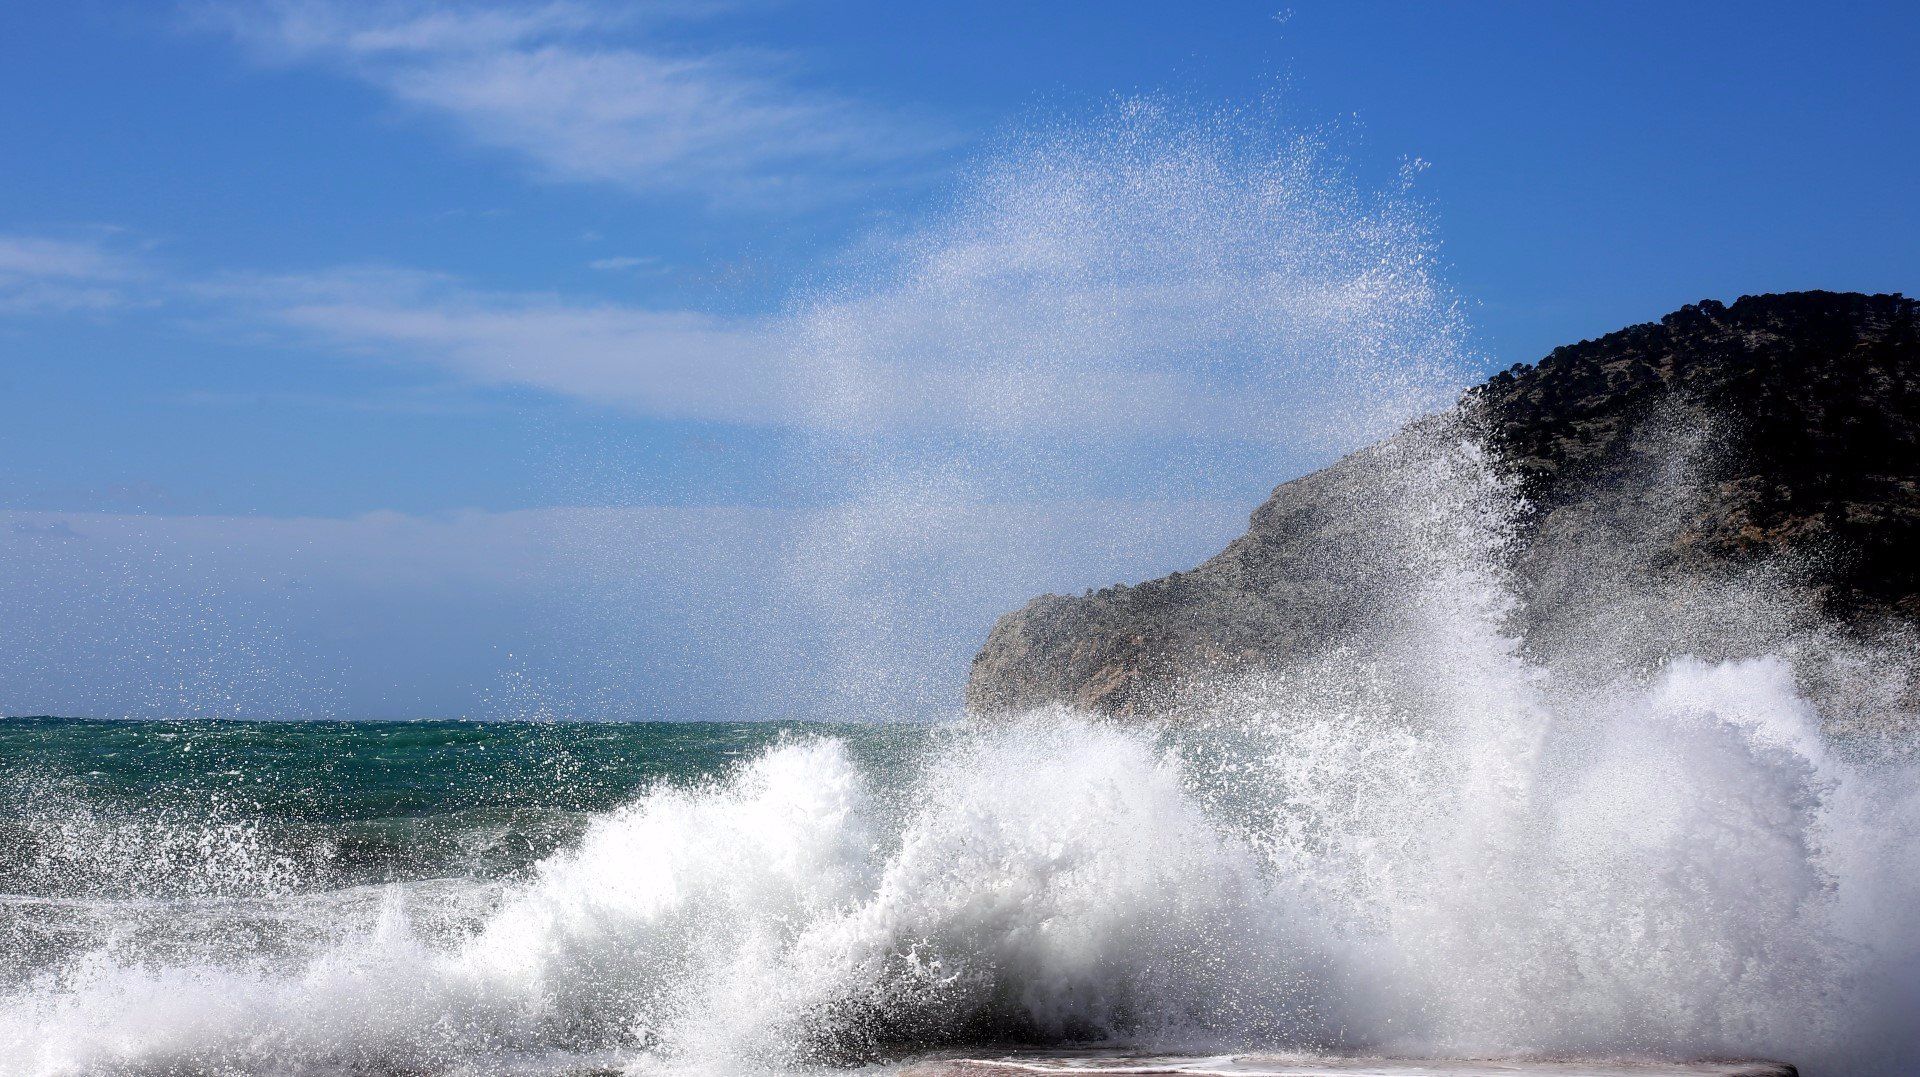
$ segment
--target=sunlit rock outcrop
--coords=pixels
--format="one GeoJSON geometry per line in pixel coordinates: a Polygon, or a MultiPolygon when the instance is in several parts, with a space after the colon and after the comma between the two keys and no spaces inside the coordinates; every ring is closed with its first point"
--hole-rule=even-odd
{"type": "Polygon", "coordinates": [[[1514,596],[1513,631],[1531,650],[1576,663],[1589,651],[1614,662],[1680,653],[1725,654],[1802,646],[1811,633],[1829,647],[1906,631],[1920,615],[1920,354],[1915,301],[1901,296],[1800,292],[1689,305],[1657,321],[1557,349],[1534,366],[1514,366],[1468,392],[1455,414],[1420,420],[1397,436],[1281,486],[1253,513],[1248,531],[1193,571],[1073,597],[1044,595],[998,621],[974,662],[966,700],[975,711],[998,711],[1064,702],[1115,715],[1176,710],[1183,683],[1299,664],[1320,652],[1377,636],[1405,572],[1408,551],[1391,539],[1420,500],[1418,463],[1438,445],[1475,445],[1511,494],[1511,538],[1502,555],[1514,596]]]}

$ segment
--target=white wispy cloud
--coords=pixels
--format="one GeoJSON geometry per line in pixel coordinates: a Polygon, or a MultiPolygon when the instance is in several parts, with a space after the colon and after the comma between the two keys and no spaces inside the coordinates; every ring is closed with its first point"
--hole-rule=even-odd
{"type": "Polygon", "coordinates": [[[676,192],[726,200],[807,199],[864,186],[889,168],[923,155],[947,140],[927,125],[890,110],[802,85],[779,54],[754,50],[698,51],[664,44],[659,25],[665,16],[692,8],[664,5],[645,11],[598,3],[454,4],[429,0],[352,4],[328,0],[283,0],[263,5],[206,4],[194,9],[200,23],[218,26],[264,62],[321,64],[376,86],[410,109],[446,119],[475,143],[520,154],[549,178],[609,184],[640,192],[676,192]]]}
{"type": "Polygon", "coordinates": [[[201,288],[202,295],[225,306],[227,318],[296,332],[302,339],[327,347],[433,365],[465,381],[491,386],[522,386],[656,416],[752,423],[784,421],[790,401],[778,356],[761,324],[698,312],[576,300],[550,294],[483,291],[439,275],[388,269],[360,269],[296,276],[232,278],[201,288]]]}
{"type": "Polygon", "coordinates": [[[588,262],[588,267],[595,270],[616,272],[656,265],[658,260],[652,257],[626,256],[605,257],[588,262]]]}
{"type": "MultiPolygon", "coordinates": [[[[337,268],[302,274],[265,275],[236,272],[208,276],[129,252],[139,246],[113,233],[81,239],[0,233],[0,315],[90,316],[141,312],[188,323],[211,335],[247,342],[292,342],[323,353],[369,356],[441,370],[453,386],[528,388],[642,415],[751,424],[788,424],[805,421],[775,327],[762,320],[543,293],[480,289],[449,275],[386,267],[337,268]]],[[[397,398],[387,389],[375,397],[304,398],[321,406],[440,411],[472,404],[435,392],[397,398]]],[[[188,393],[204,401],[258,398],[255,393],[188,393]]],[[[601,268],[624,269],[652,263],[650,259],[614,258],[601,268]]]]}
{"type": "Polygon", "coordinates": [[[69,313],[104,310],[125,305],[131,300],[126,286],[141,274],[138,261],[101,238],[54,238],[41,236],[0,234],[0,313],[69,313]]]}
{"type": "MultiPolygon", "coordinates": [[[[968,431],[992,437],[1071,436],[1108,442],[1168,434],[1246,436],[1263,414],[1254,403],[1177,369],[1135,366],[1116,378],[1117,363],[1133,357],[1113,339],[1071,339],[1085,324],[1055,324],[1046,303],[1023,297],[1020,290],[897,287],[808,306],[796,314],[738,317],[541,293],[485,290],[445,275],[389,268],[355,268],[296,275],[228,277],[196,288],[218,322],[241,334],[271,333],[322,353],[363,355],[438,369],[462,384],[530,389],[647,416],[784,427],[861,438],[918,431],[968,431]],[[978,308],[997,303],[997,321],[978,308]]],[[[1152,333],[1146,346],[1176,347],[1165,333],[1152,333]]]]}

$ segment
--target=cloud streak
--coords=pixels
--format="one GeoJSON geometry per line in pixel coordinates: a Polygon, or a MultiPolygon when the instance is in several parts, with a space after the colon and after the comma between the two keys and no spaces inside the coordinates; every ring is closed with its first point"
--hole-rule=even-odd
{"type": "Polygon", "coordinates": [[[462,380],[486,386],[521,386],[652,416],[757,424],[786,422],[789,397],[771,335],[758,323],[684,310],[658,310],[623,304],[586,302],[550,294],[479,291],[445,276],[387,269],[358,269],[307,275],[235,278],[204,287],[203,294],[227,305],[228,318],[289,332],[309,345],[434,366],[462,380]]]}
{"type": "Polygon", "coordinates": [[[132,300],[126,287],[142,274],[139,262],[99,238],[72,239],[0,234],[0,314],[76,313],[107,310],[125,305],[132,300]]]}
{"type": "Polygon", "coordinates": [[[413,112],[440,118],[476,144],[517,154],[548,179],[611,185],[637,193],[690,195],[732,203],[807,202],[859,189],[951,142],[929,125],[898,113],[802,85],[783,56],[761,51],[676,49],[660,40],[660,13],[648,24],[632,11],[596,3],[462,5],[434,2],[347,4],[323,0],[283,0],[263,6],[214,5],[197,8],[198,22],[221,29],[263,62],[320,65],[373,85],[413,112]]]}

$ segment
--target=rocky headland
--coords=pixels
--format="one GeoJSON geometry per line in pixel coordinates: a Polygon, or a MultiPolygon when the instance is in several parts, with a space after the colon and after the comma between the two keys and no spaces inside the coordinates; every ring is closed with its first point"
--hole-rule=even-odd
{"type": "Polygon", "coordinates": [[[1391,540],[1420,479],[1410,464],[1436,443],[1471,441],[1519,506],[1499,556],[1516,598],[1513,631],[1532,651],[1573,661],[1604,652],[1613,662],[1680,650],[1704,656],[1791,645],[1815,632],[1827,640],[1886,641],[1920,621],[1920,346],[1914,301],[1903,296],[1802,292],[1691,304],[1656,321],[1557,349],[1533,366],[1514,366],[1469,391],[1451,414],[1420,420],[1393,438],[1281,486],[1253,513],[1247,532],[1198,568],[1134,586],[1116,586],[1077,597],[1046,595],[999,619],[973,663],[966,701],[974,711],[993,712],[1064,703],[1112,715],[1147,715],[1177,709],[1181,685],[1306,662],[1319,652],[1376,634],[1408,555],[1391,540]]]}

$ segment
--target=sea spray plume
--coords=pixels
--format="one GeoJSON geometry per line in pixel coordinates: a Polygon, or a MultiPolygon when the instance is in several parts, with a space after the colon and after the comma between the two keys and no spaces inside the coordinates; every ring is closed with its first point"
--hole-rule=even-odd
{"type": "Polygon", "coordinates": [[[836,741],[792,743],[765,753],[723,786],[657,793],[599,822],[577,848],[542,865],[538,877],[491,921],[464,959],[512,991],[532,982],[559,1018],[577,1027],[581,1021],[612,1022],[613,1040],[677,1049],[682,1023],[719,1016],[730,1023],[743,1020],[738,1003],[764,1000],[765,977],[804,926],[841,908],[871,889],[878,806],[865,781],[836,741]],[[756,977],[754,998],[716,999],[744,977],[756,977]]]}
{"type": "MultiPolygon", "coordinates": [[[[1372,631],[1300,666],[1198,684],[1173,730],[1213,810],[1247,830],[1273,874],[1299,878],[1330,937],[1347,943],[1355,979],[1377,986],[1374,1001],[1344,1010],[1353,1046],[1411,1053],[1695,1056],[1764,1053],[1796,1058],[1812,1073],[1905,1072],[1917,1045],[1884,1017],[1914,999],[1915,924],[1881,902],[1920,883],[1902,849],[1913,840],[1915,772],[1910,760],[1862,765],[1834,747],[1787,661],[1768,657],[1707,661],[1672,653],[1657,665],[1528,653],[1515,632],[1530,620],[1502,570],[1519,507],[1494,460],[1448,423],[1428,423],[1374,454],[1385,563],[1401,573],[1368,593],[1372,631]]],[[[1589,648],[1621,647],[1619,637],[1593,636],[1589,648]]]]}
{"type": "Polygon", "coordinates": [[[1682,653],[1709,660],[1775,657],[1790,664],[1800,691],[1816,702],[1828,732],[1885,740],[1920,723],[1909,687],[1920,680],[1914,626],[1893,617],[1833,618],[1822,610],[1837,568],[1851,556],[1843,542],[1807,542],[1785,554],[1760,553],[1736,560],[1700,549],[1725,512],[1713,502],[1726,497],[1727,474],[1741,474],[1736,446],[1747,419],[1678,391],[1657,398],[1633,426],[1625,447],[1581,466],[1610,492],[1606,505],[1558,503],[1531,514],[1509,559],[1524,611],[1517,629],[1535,660],[1554,667],[1561,678],[1589,682],[1641,675],[1682,653]]]}
{"type": "MultiPolygon", "coordinates": [[[[1125,475],[1122,496],[1206,497],[1217,474],[1297,470],[1382,435],[1454,394],[1472,363],[1458,306],[1439,277],[1436,247],[1406,177],[1377,191],[1359,185],[1335,150],[1336,134],[1290,128],[1271,106],[1207,112],[1159,99],[1124,99],[1088,127],[1048,126],[1014,136],[965,178],[950,205],[904,235],[878,241],[859,271],[798,307],[790,330],[796,394],[813,419],[802,465],[854,492],[838,514],[800,538],[793,555],[794,594],[817,609],[859,711],[905,704],[909,693],[946,693],[948,682],[926,683],[927,640],[942,636],[955,652],[968,642],[987,586],[1014,596],[1033,559],[991,540],[947,555],[969,567],[964,595],[939,594],[936,573],[900,571],[933,504],[958,515],[977,505],[1022,501],[1041,514],[1062,494],[1063,476],[1125,475]]],[[[1065,496],[1086,497],[1086,483],[1074,481],[1065,496]]]]}
{"type": "Polygon", "coordinates": [[[11,801],[10,818],[0,828],[0,894],[58,894],[70,898],[193,897],[275,897],[294,892],[326,859],[329,849],[295,846],[234,808],[239,798],[219,793],[193,807],[165,803],[101,805],[76,790],[30,781],[28,774],[0,774],[0,794],[11,801]]]}
{"type": "Polygon", "coordinates": [[[913,782],[909,811],[884,810],[833,741],[797,743],[765,755],[730,783],[686,796],[662,793],[605,822],[502,909],[467,956],[504,985],[533,989],[577,1030],[586,1015],[633,1022],[622,1041],[645,1044],[652,1066],[728,1072],[845,1063],[984,1039],[1132,1035],[1160,1042],[1263,1031],[1299,1039],[1322,1027],[1309,986],[1327,982],[1326,959],[1292,929],[1239,839],[1214,827],[1187,795],[1178,769],[1144,736],[1057,717],[964,735],[913,782]]]}
{"type": "MultiPolygon", "coordinates": [[[[1884,669],[1883,688],[1904,683],[1891,659],[1912,634],[1916,529],[1915,425],[1920,422],[1913,303],[1901,297],[1806,292],[1691,305],[1654,322],[1560,349],[1536,366],[1502,372],[1468,394],[1474,415],[1533,502],[1514,560],[1528,623],[1520,627],[1530,653],[1561,667],[1597,660],[1641,668],[1686,650],[1708,657],[1756,656],[1787,644],[1805,685],[1852,666],[1847,697],[1884,669]],[[1826,637],[1868,642],[1854,659],[1828,663],[1794,642],[1809,621],[1825,621],[1826,637]]],[[[1072,699],[1108,713],[1140,713],[1154,687],[1248,662],[1291,664],[1334,636],[1372,638],[1369,623],[1350,620],[1350,594],[1394,573],[1353,553],[1373,549],[1374,451],[1364,450],[1278,487],[1255,511],[1246,532],[1191,571],[1071,598],[1047,594],[999,620],[974,663],[968,703],[988,710],[1072,699]]],[[[1877,714],[1849,700],[1840,711],[1884,728],[1913,705],[1889,698],[1877,714]]]]}
{"type": "Polygon", "coordinates": [[[1452,392],[1466,363],[1461,317],[1436,272],[1437,248],[1405,186],[1366,192],[1349,176],[1326,135],[1287,128],[1267,108],[1203,114],[1156,99],[1121,101],[1103,120],[1085,128],[1045,128],[1015,137],[967,178],[951,207],[880,254],[878,267],[799,312],[795,355],[830,426],[861,432],[925,425],[1018,442],[1059,434],[1101,440],[1167,434],[1340,449],[1383,433],[1452,392]]]}
{"type": "Polygon", "coordinates": [[[1435,1049],[1451,1051],[1736,1051],[1763,1042],[1785,1021],[1819,1021],[1809,1008],[1834,972],[1816,934],[1827,879],[1814,853],[1825,781],[1808,752],[1810,710],[1779,677],[1748,669],[1714,670],[1709,678],[1681,657],[1651,689],[1620,681],[1588,683],[1526,657],[1516,630],[1524,618],[1503,570],[1513,526],[1502,506],[1513,503],[1492,460],[1467,441],[1451,474],[1417,468],[1423,511],[1415,514],[1428,566],[1406,612],[1416,630],[1391,646],[1394,675],[1421,678],[1419,710],[1439,757],[1425,815],[1411,828],[1422,848],[1413,868],[1418,887],[1386,901],[1396,959],[1410,965],[1435,1049]],[[1648,999],[1661,999],[1657,1016],[1644,1012],[1648,999]]]}
{"type": "Polygon", "coordinates": [[[1119,1038],[1164,1044],[1279,1035],[1296,1044],[1330,1035],[1313,986],[1328,983],[1328,963],[1313,939],[1289,924],[1284,896],[1259,875],[1256,861],[1236,834],[1216,828],[1189,795],[1177,766],[1146,736],[1054,715],[968,734],[919,780],[914,798],[921,806],[906,818],[870,897],[841,915],[814,922],[776,965],[751,968],[750,990],[713,1009],[706,1042],[741,1043],[743,1030],[764,1030],[764,1052],[789,1065],[906,1054],[951,1043],[1119,1038]]]}

